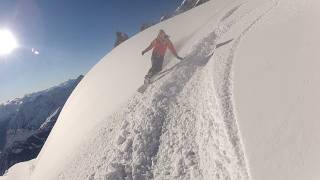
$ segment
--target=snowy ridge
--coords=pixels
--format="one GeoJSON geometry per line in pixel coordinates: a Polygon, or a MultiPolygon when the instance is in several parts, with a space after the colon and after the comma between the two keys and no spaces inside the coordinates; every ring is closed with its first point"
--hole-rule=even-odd
{"type": "MultiPolygon", "coordinates": [[[[69,79],[67,81],[49,88],[44,90],[39,91],[34,93],[30,93],[23,96],[25,97],[20,98],[16,98],[13,100],[8,101],[6,102],[0,103],[0,107],[2,108],[2,106],[15,105],[19,105],[25,102],[33,101],[37,96],[42,95],[48,93],[50,93],[50,91],[54,91],[56,89],[60,89],[64,88],[65,89],[70,88],[70,85],[74,84],[76,80],[77,79],[69,79]]],[[[81,78],[83,77],[82,75],[79,77],[77,78],[81,78]]]]}
{"type": "MultiPolygon", "coordinates": [[[[257,133],[253,126],[247,132],[243,132],[244,119],[238,121],[238,109],[246,110],[246,101],[234,102],[234,86],[233,68],[240,48],[258,46],[253,43],[243,44],[244,40],[263,23],[272,24],[275,20],[267,15],[282,11],[284,20],[289,19],[285,9],[288,2],[278,5],[286,0],[275,1],[267,0],[256,1],[212,0],[194,9],[152,27],[130,39],[116,48],[91,70],[68,101],[50,137],[37,160],[34,170],[31,174],[31,180],[78,179],[136,180],[153,179],[217,179],[248,180],[255,177],[283,179],[290,177],[297,179],[304,179],[303,172],[294,177],[285,167],[279,166],[284,170],[273,174],[264,168],[265,164],[275,172],[271,167],[283,163],[276,161],[274,156],[269,156],[270,160],[263,162],[263,155],[268,153],[245,141],[252,137],[251,133],[257,133]],[[136,90],[142,83],[143,77],[149,66],[149,57],[142,57],[138,54],[155,36],[160,28],[168,32],[179,52],[185,59],[179,62],[170,55],[166,56],[165,68],[157,77],[154,83],[141,95],[136,90]],[[260,162],[250,158],[257,156],[255,152],[259,153],[260,162]],[[251,137],[243,140],[243,133],[251,137]],[[59,141],[63,138],[70,144],[59,141]],[[253,167],[247,162],[256,163],[253,167]],[[195,17],[197,21],[189,21],[195,17]]],[[[282,153],[297,153],[292,149],[284,149],[282,153]]],[[[251,122],[261,123],[258,117],[251,122]]],[[[305,18],[315,11],[300,19],[303,23],[305,18]]],[[[300,133],[297,141],[304,138],[300,133]]],[[[313,180],[319,177],[309,175],[313,180]]],[[[288,141],[280,141],[286,146],[288,141]]],[[[289,138],[293,135],[287,130],[289,138]]],[[[300,152],[307,153],[302,148],[300,152]]],[[[303,168],[313,167],[310,165],[303,168]]]]}
{"type": "Polygon", "coordinates": [[[23,98],[17,98],[11,101],[5,102],[7,103],[0,104],[0,121],[9,121],[9,128],[13,129],[22,128],[37,129],[46,119],[50,115],[51,111],[56,110],[59,106],[63,106],[66,100],[71,93],[75,87],[83,77],[82,75],[75,79],[71,79],[65,82],[58,85],[45,90],[25,95],[23,98]]]}
{"type": "MultiPolygon", "coordinates": [[[[102,157],[103,161],[99,164],[93,162],[88,164],[97,164],[92,167],[98,169],[93,173],[87,172],[90,168],[79,170],[79,163],[91,161],[88,159],[74,162],[78,167],[69,167],[67,172],[58,176],[63,179],[77,179],[77,177],[85,177],[90,175],[94,179],[114,179],[118,178],[137,179],[205,179],[212,177],[238,179],[245,179],[249,178],[244,162],[238,162],[245,157],[237,157],[237,154],[245,154],[235,152],[228,135],[228,130],[224,130],[223,109],[217,108],[219,105],[214,88],[211,86],[213,96],[209,102],[213,106],[203,103],[201,109],[196,108],[199,106],[196,100],[202,98],[199,102],[206,102],[207,97],[201,93],[210,87],[213,82],[199,81],[203,77],[195,78],[212,57],[211,55],[217,42],[223,36],[222,32],[218,38],[214,29],[209,35],[200,35],[208,37],[193,37],[197,45],[190,44],[192,51],[186,55],[185,60],[165,72],[165,76],[154,83],[141,98],[139,93],[131,99],[129,104],[108,120],[99,126],[107,127],[101,131],[109,133],[110,121],[122,122],[120,129],[112,129],[120,137],[113,138],[115,145],[111,144],[103,134],[98,134],[98,141],[91,142],[87,150],[81,151],[90,154],[96,154],[96,147],[105,139],[108,143],[98,151],[107,152],[102,157]],[[205,139],[202,143],[198,145],[196,139],[200,140],[205,139]],[[200,133],[207,128],[208,135],[200,133]],[[77,173],[70,175],[74,168],[77,173]],[[212,117],[212,111],[218,115],[212,117]],[[175,126],[179,124],[184,124],[179,128],[175,126]],[[209,160],[203,163],[204,158],[209,160]],[[113,153],[107,151],[111,148],[113,153]],[[192,128],[199,127],[196,131],[192,128]],[[199,92],[193,95],[195,91],[199,92]],[[181,132],[190,132],[186,134],[181,132]],[[211,146],[210,150],[207,146],[211,146]]],[[[227,21],[226,15],[222,13],[215,17],[214,23],[220,23],[217,17],[222,16],[227,21]]],[[[206,22],[204,29],[211,27],[211,23],[206,22]]],[[[239,3],[232,3],[226,7],[238,6],[239,3]]],[[[202,75],[210,77],[210,73],[202,75]]],[[[97,162],[96,157],[92,160],[97,162]]],[[[80,157],[89,157],[84,155],[80,157]]]]}
{"type": "MultiPolygon", "coordinates": [[[[207,23],[194,35],[189,38],[191,52],[186,54],[185,60],[177,64],[169,63],[166,69],[161,73],[156,81],[143,95],[137,94],[130,99],[128,104],[111,116],[97,125],[99,131],[92,134],[93,138],[87,141],[89,145],[81,148],[79,157],[69,165],[66,171],[60,174],[60,179],[81,179],[85,177],[93,179],[207,179],[214,177],[221,179],[251,179],[245,159],[237,124],[234,116],[231,89],[231,69],[234,51],[239,44],[239,40],[249,28],[253,26],[267,11],[257,9],[260,14],[250,22],[244,21],[255,9],[247,8],[251,6],[237,2],[228,5],[223,8],[226,12],[215,16],[216,20],[207,23]],[[237,24],[245,24],[242,31],[237,30],[237,34],[233,34],[234,41],[222,40],[226,38],[230,30],[237,24]],[[89,162],[91,168],[80,167],[83,162],[89,162]],[[226,57],[219,56],[219,51],[228,53],[226,57]],[[217,79],[222,79],[221,83],[214,85],[217,79]],[[213,71],[215,66],[219,66],[220,71],[213,71]],[[221,64],[215,64],[217,57],[221,64]],[[216,28],[209,28],[215,24],[216,28]],[[218,57],[211,53],[217,53],[218,57]]],[[[272,4],[268,2],[262,8],[269,9],[272,4]]]]}

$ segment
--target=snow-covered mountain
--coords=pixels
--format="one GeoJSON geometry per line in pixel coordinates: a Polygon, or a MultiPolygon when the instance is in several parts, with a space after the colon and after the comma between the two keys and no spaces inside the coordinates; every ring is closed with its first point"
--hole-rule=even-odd
{"type": "Polygon", "coordinates": [[[195,8],[149,28],[126,41],[106,55],[86,76],[69,98],[37,159],[15,165],[0,179],[61,180],[104,179],[108,180],[181,179],[199,180],[220,179],[245,180],[251,179],[266,180],[299,180],[304,179],[319,180],[320,154],[319,114],[317,110],[320,99],[319,42],[320,22],[315,20],[320,16],[320,3],[316,0],[213,0],[195,8]],[[137,93],[137,89],[143,82],[143,78],[150,65],[150,54],[141,57],[141,52],[157,34],[159,29],[164,29],[170,36],[180,55],[186,58],[181,62],[167,54],[164,69],[143,94],[137,93]]]}
{"type": "Polygon", "coordinates": [[[72,79],[65,82],[59,85],[46,90],[26,95],[22,98],[18,98],[14,100],[0,105],[0,122],[7,121],[9,120],[9,129],[38,129],[48,116],[51,113],[59,107],[62,107],[69,96],[75,87],[80,81],[83,77],[82,75],[76,79],[72,79]]]}
{"type": "Polygon", "coordinates": [[[179,13],[177,14],[184,12],[200,5],[210,0],[183,0],[180,6],[176,9],[176,13],[179,13]]]}
{"type": "MultiPolygon", "coordinates": [[[[38,130],[30,131],[26,134],[27,133],[18,133],[22,131],[20,128],[14,135],[15,139],[11,139],[12,143],[7,145],[7,146],[0,155],[0,173],[3,174],[8,168],[17,163],[27,161],[36,158],[45,142],[55,123],[62,108],[59,108],[51,114],[41,126],[38,130]],[[19,139],[15,136],[20,136],[19,139]]],[[[28,130],[23,130],[26,131],[28,130]]]]}
{"type": "Polygon", "coordinates": [[[182,2],[177,8],[174,12],[168,13],[165,14],[160,17],[160,22],[164,21],[177,15],[181,13],[185,12],[202,4],[210,0],[183,0],[182,2]]]}
{"type": "Polygon", "coordinates": [[[22,98],[18,98],[0,105],[0,130],[1,134],[0,139],[0,174],[2,174],[11,166],[16,163],[32,159],[36,157],[45,141],[54,124],[57,119],[62,107],[71,93],[84,76],[80,76],[76,79],[72,79],[52,88],[42,91],[26,95],[22,98]],[[34,143],[35,139],[40,142],[34,143]]]}

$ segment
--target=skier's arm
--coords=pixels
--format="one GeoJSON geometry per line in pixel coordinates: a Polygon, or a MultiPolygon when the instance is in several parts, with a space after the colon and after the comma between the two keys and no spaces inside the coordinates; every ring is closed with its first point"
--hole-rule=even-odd
{"type": "Polygon", "coordinates": [[[152,41],[148,47],[144,50],[142,51],[142,55],[143,55],[154,47],[154,41],[152,41]]]}
{"type": "Polygon", "coordinates": [[[177,59],[181,60],[184,58],[182,58],[177,54],[176,50],[173,45],[171,41],[168,39],[168,47],[172,53],[177,59]]]}

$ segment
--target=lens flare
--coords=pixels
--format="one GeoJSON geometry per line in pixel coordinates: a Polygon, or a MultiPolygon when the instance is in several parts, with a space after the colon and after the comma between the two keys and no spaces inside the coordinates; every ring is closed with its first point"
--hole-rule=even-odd
{"type": "Polygon", "coordinates": [[[0,29],[0,55],[10,54],[14,49],[18,47],[18,44],[15,37],[14,36],[9,30],[4,29],[0,29]]]}

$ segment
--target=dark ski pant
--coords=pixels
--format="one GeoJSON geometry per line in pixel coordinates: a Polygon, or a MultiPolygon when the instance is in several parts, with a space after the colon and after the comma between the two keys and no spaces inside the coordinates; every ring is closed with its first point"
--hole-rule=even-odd
{"type": "Polygon", "coordinates": [[[160,55],[153,54],[151,58],[152,64],[152,66],[145,77],[147,79],[149,79],[156,74],[162,70],[162,69],[164,58],[163,56],[158,56],[160,55]]]}

